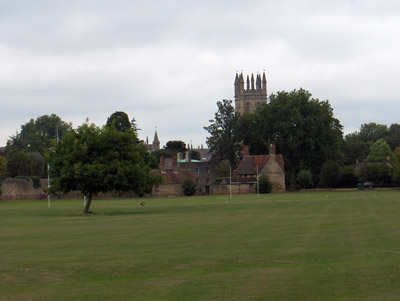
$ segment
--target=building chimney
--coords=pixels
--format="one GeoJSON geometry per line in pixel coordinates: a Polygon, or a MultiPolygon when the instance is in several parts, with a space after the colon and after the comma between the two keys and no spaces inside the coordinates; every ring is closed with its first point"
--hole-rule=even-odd
{"type": "Polygon", "coordinates": [[[273,144],[271,144],[269,150],[269,154],[271,155],[275,155],[276,151],[275,149],[275,145],[273,144]]]}
{"type": "Polygon", "coordinates": [[[242,152],[243,156],[249,156],[249,147],[246,145],[245,145],[242,152]]]}
{"type": "Polygon", "coordinates": [[[172,158],[172,169],[176,169],[177,167],[177,154],[174,154],[172,158]]]}
{"type": "Polygon", "coordinates": [[[185,154],[186,163],[187,162],[191,162],[190,153],[190,151],[186,151],[185,154]]]}
{"type": "Polygon", "coordinates": [[[160,168],[165,168],[165,159],[164,155],[161,155],[160,158],[160,165],[159,163],[160,168]]]}

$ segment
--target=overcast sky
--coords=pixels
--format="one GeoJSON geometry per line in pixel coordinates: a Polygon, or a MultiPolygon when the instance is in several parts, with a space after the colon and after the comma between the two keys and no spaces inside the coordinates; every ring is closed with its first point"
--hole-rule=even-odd
{"type": "Polygon", "coordinates": [[[153,140],[156,126],[162,146],[169,140],[192,141],[194,147],[205,143],[207,133],[204,129],[217,110],[216,100],[233,99],[235,72],[243,70],[244,75],[265,71],[268,83],[268,94],[302,88],[311,92],[316,99],[329,100],[346,133],[357,131],[362,123],[373,122],[388,124],[399,123],[400,22],[400,1],[396,0],[326,0],[304,1],[298,0],[256,1],[214,0],[210,1],[178,0],[118,0],[108,1],[0,0],[0,146],[25,123],[42,115],[54,113],[75,127],[83,123],[87,117],[98,126],[104,125],[108,117],[115,111],[123,111],[136,120],[140,131],[140,138],[153,140]]]}

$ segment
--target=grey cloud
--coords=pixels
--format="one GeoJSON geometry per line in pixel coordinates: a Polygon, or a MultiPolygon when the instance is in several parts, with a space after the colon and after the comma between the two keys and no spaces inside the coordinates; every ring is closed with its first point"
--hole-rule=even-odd
{"type": "Polygon", "coordinates": [[[320,99],[328,99],[345,128],[354,129],[362,123],[370,121],[392,123],[397,121],[395,112],[400,110],[397,99],[400,42],[398,42],[400,5],[397,1],[249,1],[191,1],[187,0],[150,1],[9,1],[2,4],[0,23],[0,89],[1,118],[0,145],[24,123],[43,114],[55,113],[79,126],[87,117],[101,126],[110,114],[117,110],[125,111],[137,120],[143,140],[147,135],[152,140],[155,126],[159,127],[160,139],[180,139],[198,144],[204,143],[207,134],[203,129],[216,110],[215,102],[224,98],[233,99],[233,81],[236,69],[249,73],[266,69],[269,93],[303,87],[320,99]]]}

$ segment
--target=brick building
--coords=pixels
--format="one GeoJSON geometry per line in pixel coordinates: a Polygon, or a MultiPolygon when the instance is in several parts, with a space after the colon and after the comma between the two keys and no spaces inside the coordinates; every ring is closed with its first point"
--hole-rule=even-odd
{"type": "Polygon", "coordinates": [[[277,155],[275,152],[275,145],[270,145],[269,155],[249,155],[249,149],[246,145],[243,150],[243,157],[234,173],[234,181],[242,183],[251,183],[257,182],[257,175],[266,174],[269,178],[272,184],[272,192],[285,192],[285,184],[284,161],[282,155],[277,155]]]}

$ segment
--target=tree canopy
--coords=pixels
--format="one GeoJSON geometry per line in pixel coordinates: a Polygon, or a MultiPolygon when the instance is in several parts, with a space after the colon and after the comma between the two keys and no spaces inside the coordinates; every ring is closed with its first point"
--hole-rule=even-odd
{"type": "Polygon", "coordinates": [[[128,130],[132,129],[132,125],[127,114],[124,112],[120,111],[116,111],[107,119],[106,126],[111,127],[117,130],[118,131],[124,132],[128,130]]]}
{"type": "Polygon", "coordinates": [[[382,162],[391,161],[393,156],[393,154],[389,146],[385,140],[381,139],[379,139],[374,143],[370,149],[367,159],[368,162],[382,162]]]}
{"type": "Polygon", "coordinates": [[[7,153],[7,172],[10,177],[14,177],[21,176],[26,177],[33,176],[35,172],[35,162],[25,153],[21,151],[14,149],[7,153]]]}
{"type": "Polygon", "coordinates": [[[172,141],[168,141],[165,146],[164,149],[169,150],[174,153],[182,153],[186,151],[186,146],[185,142],[184,142],[180,140],[170,140],[172,141]]]}
{"type": "Polygon", "coordinates": [[[221,103],[221,101],[217,102],[218,111],[215,113],[215,117],[209,121],[212,124],[203,128],[211,135],[206,138],[206,142],[215,159],[219,162],[224,160],[228,160],[232,166],[236,166],[240,158],[242,147],[239,132],[238,122],[240,114],[236,113],[232,105],[232,101],[224,99],[221,103]]]}
{"type": "Polygon", "coordinates": [[[311,97],[311,93],[305,90],[301,89],[288,92],[283,91],[276,94],[271,94],[269,98],[269,103],[263,105],[253,114],[246,116],[242,121],[241,132],[244,143],[250,145],[250,152],[254,154],[265,154],[270,143],[276,144],[277,153],[282,153],[285,161],[285,169],[293,174],[292,178],[296,176],[301,169],[308,169],[315,175],[319,174],[322,164],[329,160],[342,160],[342,126],[339,121],[333,114],[333,110],[328,101],[321,101],[311,97]]]}
{"type": "Polygon", "coordinates": [[[62,138],[67,131],[71,129],[71,124],[64,121],[58,116],[55,113],[50,115],[43,115],[34,120],[33,118],[27,123],[21,126],[21,131],[11,136],[7,142],[6,153],[14,149],[14,150],[30,152],[38,152],[42,155],[52,146],[52,142],[62,138]]]}
{"type": "Polygon", "coordinates": [[[150,191],[153,184],[153,179],[150,174],[150,169],[147,152],[144,145],[137,143],[136,135],[132,129],[123,132],[111,127],[100,128],[92,124],[85,123],[74,130],[69,131],[48,155],[50,165],[51,185],[53,191],[62,191],[66,193],[73,190],[77,190],[88,197],[87,205],[84,210],[85,215],[89,210],[93,195],[99,192],[107,192],[112,191],[120,193],[132,191],[141,196],[150,191]]]}

